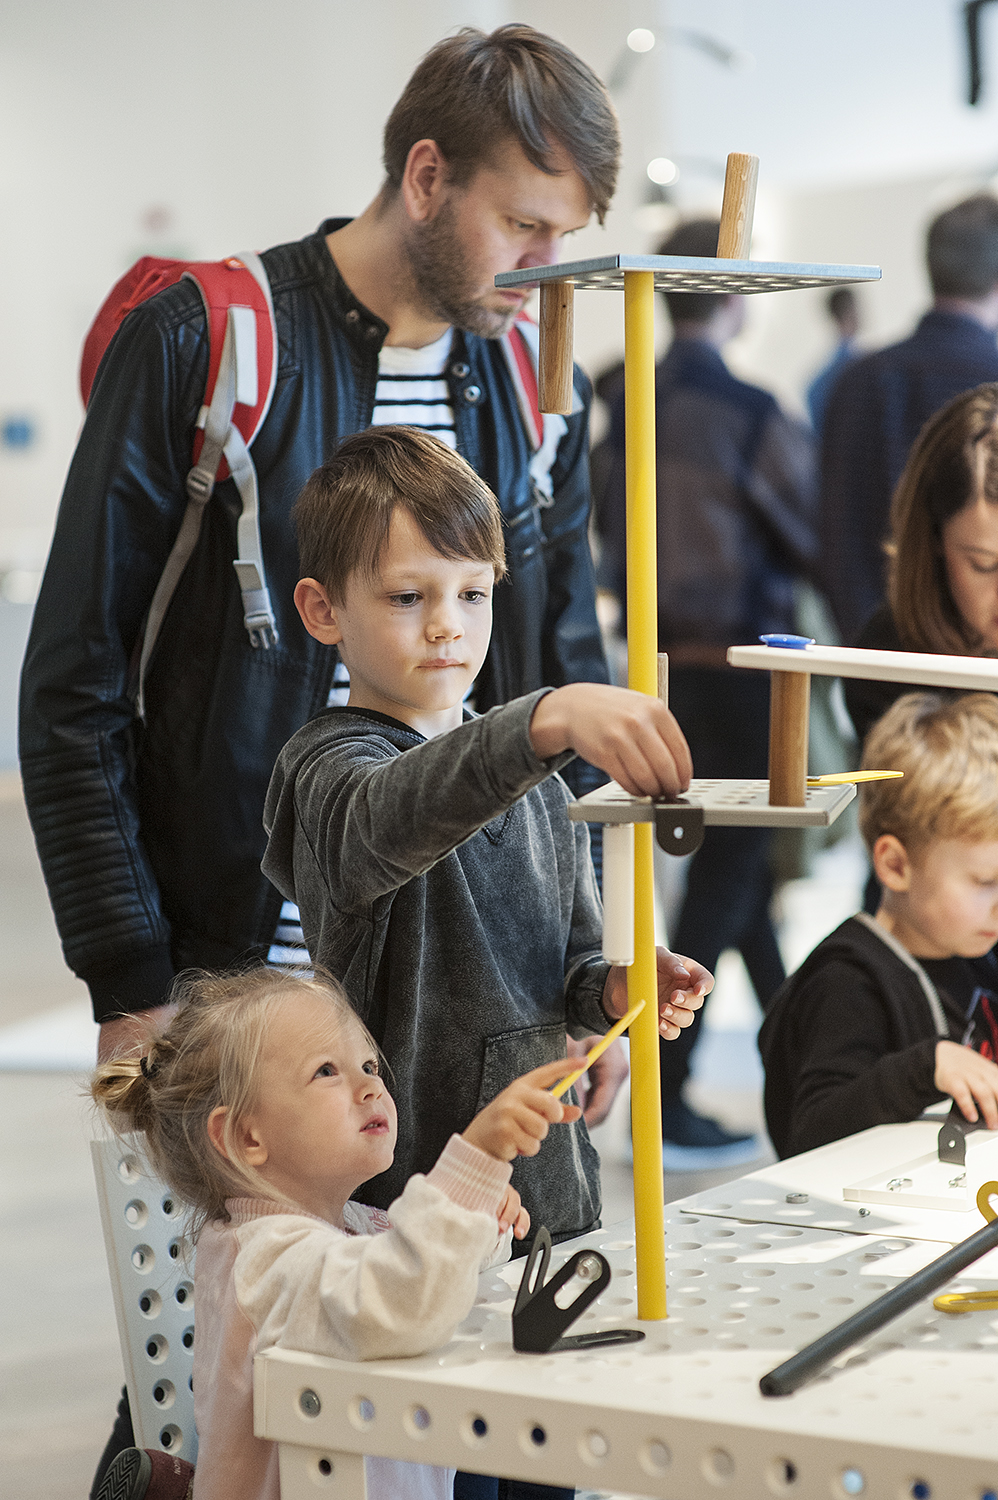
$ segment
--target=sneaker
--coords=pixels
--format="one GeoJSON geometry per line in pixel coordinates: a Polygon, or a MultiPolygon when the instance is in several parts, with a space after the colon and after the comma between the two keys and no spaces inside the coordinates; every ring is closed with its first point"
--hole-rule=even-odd
{"type": "Polygon", "coordinates": [[[663,1106],[663,1166],[667,1171],[680,1172],[717,1168],[752,1161],[761,1154],[761,1143],[754,1133],[737,1133],[729,1131],[715,1120],[700,1115],[680,1100],[663,1106]]]}
{"type": "Polygon", "coordinates": [[[188,1500],[193,1492],[194,1466],[186,1460],[162,1451],[128,1448],[118,1454],[106,1470],[95,1500],[188,1500]]]}

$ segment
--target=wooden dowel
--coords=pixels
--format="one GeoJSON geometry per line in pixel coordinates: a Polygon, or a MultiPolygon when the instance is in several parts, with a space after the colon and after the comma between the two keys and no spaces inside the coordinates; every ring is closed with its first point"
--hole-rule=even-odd
{"type": "Polygon", "coordinates": [[[810,673],[774,671],[771,676],[769,764],[769,802],[771,806],[801,807],[805,805],[807,768],[810,673]]]}
{"type": "Polygon", "coordinates": [[[540,289],[540,302],[538,382],[539,405],[542,412],[568,415],[573,406],[573,336],[574,284],[566,281],[542,282],[540,289]]]}
{"type": "Polygon", "coordinates": [[[658,653],[657,662],[658,697],[668,708],[669,694],[669,661],[667,653],[658,653]]]}
{"type": "Polygon", "coordinates": [[[759,166],[759,158],[752,154],[730,153],[727,160],[717,253],[719,259],[749,260],[759,166]]]}

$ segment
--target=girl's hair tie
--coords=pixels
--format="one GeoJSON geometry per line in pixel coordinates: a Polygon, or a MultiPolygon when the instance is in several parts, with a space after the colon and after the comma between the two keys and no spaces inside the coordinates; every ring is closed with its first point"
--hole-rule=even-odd
{"type": "Polygon", "coordinates": [[[146,1055],[142,1055],[140,1059],[140,1068],[143,1075],[147,1080],[152,1080],[156,1075],[158,1071],[158,1063],[154,1062],[150,1062],[146,1055]]]}

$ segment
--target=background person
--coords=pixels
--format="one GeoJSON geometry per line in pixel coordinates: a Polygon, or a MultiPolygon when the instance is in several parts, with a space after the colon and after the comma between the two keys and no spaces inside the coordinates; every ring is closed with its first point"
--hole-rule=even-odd
{"type": "MultiPolygon", "coordinates": [[[[741,381],[727,369],[721,351],[743,326],[745,298],[727,295],[667,293],[674,340],[656,371],[658,598],[658,645],[669,657],[670,705],[687,738],[698,777],[766,777],[768,760],[768,675],[738,671],[725,665],[728,645],[755,640],[760,633],[793,631],[796,581],[813,569],[817,553],[815,463],[810,433],[784,413],[770,393],[741,381]]],[[[711,970],[726,947],[740,951],[763,1007],[785,977],[769,912],[772,886],[769,862],[771,832],[765,829],[711,828],[690,863],[685,897],[671,942],[711,970]]],[[[758,1151],[755,1137],[730,1133],[716,1121],[699,1116],[682,1097],[700,1016],[678,1041],[662,1048],[664,1162],[676,1171],[749,1158],[758,1151]]],[[[626,597],[624,404],[622,392],[612,410],[607,481],[600,509],[604,538],[603,575],[622,599],[626,597]]],[[[681,225],[659,246],[659,254],[713,257],[716,251],[719,221],[703,219],[681,225]]]]}
{"type": "MultiPolygon", "coordinates": [[[[860,634],[857,644],[866,648],[962,655],[998,655],[998,383],[987,383],[957,397],[931,418],[920,434],[893,496],[888,554],[887,597],[860,634]]],[[[877,720],[905,690],[904,684],[844,680],[846,703],[861,743],[877,720]]]]}
{"type": "Polygon", "coordinates": [[[827,404],[832,390],[844,368],[860,356],[856,341],[860,327],[858,303],[854,289],[849,286],[839,286],[829,293],[825,304],[828,315],[836,329],[837,341],[832,355],[808,386],[806,396],[808,410],[813,430],[820,440],[827,404]]]}
{"type": "Polygon", "coordinates": [[[937,216],[928,229],[926,252],[934,303],[908,339],[854,361],[841,374],[830,397],[824,425],[821,461],[821,554],[825,586],[842,638],[850,645],[882,600],[884,589],[884,543],[891,497],[920,430],[929,417],[958,393],[998,377],[998,199],[982,193],[937,216]]]}

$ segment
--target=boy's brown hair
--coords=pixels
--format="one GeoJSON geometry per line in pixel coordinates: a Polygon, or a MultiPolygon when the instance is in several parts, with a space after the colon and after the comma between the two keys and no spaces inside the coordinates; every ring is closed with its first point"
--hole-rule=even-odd
{"type": "Polygon", "coordinates": [[[567,47],[529,25],[507,24],[487,35],[476,28],[465,28],[434,46],[420,62],[391,113],[384,131],[384,163],[391,190],[399,190],[411,146],[421,139],[434,139],[444,156],[452,183],[463,187],[506,141],[514,140],[536,168],[551,174],[551,150],[559,145],[566,151],[586,186],[594,210],[602,225],[615,189],[620,151],[618,119],[605,87],[588,66],[567,47]]]}
{"type": "Polygon", "coordinates": [[[893,834],[911,855],[937,839],[956,839],[974,842],[998,839],[998,698],[990,693],[915,692],[900,697],[870,731],[864,750],[863,768],[901,770],[904,778],[865,783],[859,792],[859,824],[869,850],[883,834],[893,834]]]}
{"type": "Polygon", "coordinates": [[[376,577],[396,508],[408,512],[432,548],[446,558],[466,558],[493,565],[497,582],[506,572],[501,511],[491,490],[464,459],[433,435],[414,427],[384,426],[364,430],[346,439],[326,462],[311,475],[293,509],[302,575],[321,582],[333,604],[343,603],[348,577],[357,572],[369,578],[376,577]]]}

